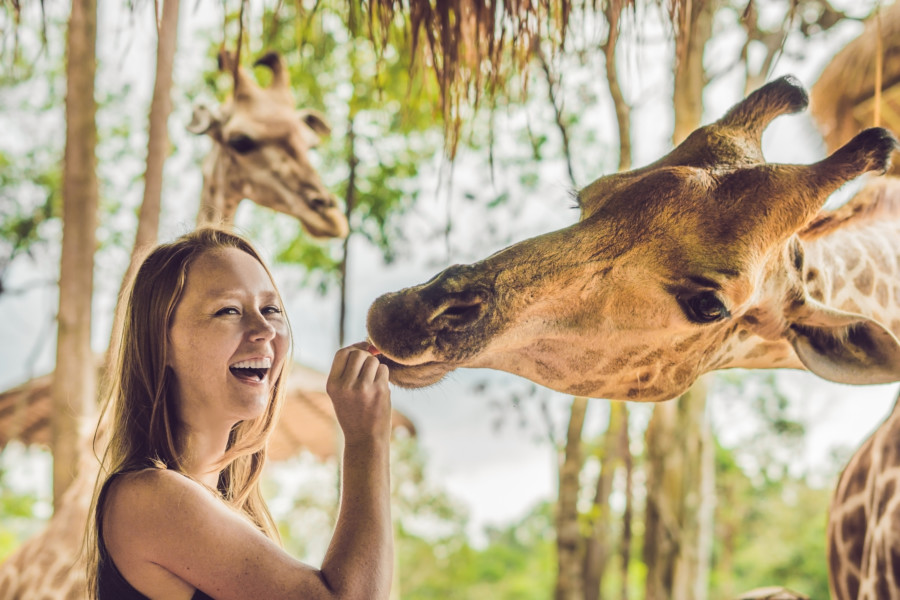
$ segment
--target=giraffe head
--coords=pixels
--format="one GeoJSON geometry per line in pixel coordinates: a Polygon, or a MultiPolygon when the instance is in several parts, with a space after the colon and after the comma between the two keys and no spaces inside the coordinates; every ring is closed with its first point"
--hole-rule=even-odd
{"type": "Polygon", "coordinates": [[[219,55],[219,69],[233,74],[234,87],[232,96],[220,107],[196,106],[188,130],[197,134],[207,134],[214,140],[215,147],[205,170],[218,198],[205,208],[223,214],[201,215],[204,220],[229,219],[239,202],[245,197],[262,206],[296,217],[310,234],[317,237],[346,237],[348,230],[347,221],[334,196],[323,184],[318,173],[309,161],[308,154],[331,129],[323,114],[311,109],[296,110],[285,63],[279,54],[271,52],[258,59],[253,66],[264,65],[272,71],[271,84],[262,88],[236,63],[233,55],[223,50],[219,55]]]}
{"type": "Polygon", "coordinates": [[[698,129],[666,156],[644,168],[599,178],[578,193],[581,220],[572,226],[520,242],[474,264],[451,266],[426,283],[377,298],[368,312],[368,332],[397,384],[412,387],[429,385],[460,366],[506,370],[567,394],[658,402],[681,394],[702,373],[724,367],[803,366],[829,379],[854,383],[900,380],[900,344],[890,330],[870,318],[829,308],[810,296],[803,277],[803,249],[796,234],[814,217],[827,197],[844,183],[868,171],[884,170],[897,141],[884,129],[868,129],[826,159],[811,165],[766,164],[759,145],[762,132],[774,117],[806,108],[808,95],[794,78],[786,77],[762,86],[716,122],[698,129]]]}

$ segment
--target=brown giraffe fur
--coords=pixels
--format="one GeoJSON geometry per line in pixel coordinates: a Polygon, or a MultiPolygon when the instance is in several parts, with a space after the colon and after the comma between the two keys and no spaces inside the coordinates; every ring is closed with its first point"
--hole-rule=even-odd
{"type": "Polygon", "coordinates": [[[766,164],[759,145],[763,130],[774,117],[806,108],[808,95],[793,77],[785,77],[762,86],[713,124],[700,128],[661,160],[638,170],[603,177],[578,192],[582,220],[570,227],[520,242],[476,263],[449,267],[426,283],[377,298],[367,316],[370,339],[391,367],[392,382],[412,388],[432,384],[457,367],[493,368],[517,374],[564,393],[626,400],[661,401],[680,395],[700,374],[722,368],[805,368],[825,378],[845,383],[876,383],[900,380],[900,183],[886,178],[862,194],[849,208],[830,216],[817,215],[826,198],[844,183],[868,171],[884,171],[897,141],[886,129],[867,129],[824,160],[811,165],[766,164]]]}
{"type": "MultiPolygon", "coordinates": [[[[196,133],[207,133],[217,142],[204,164],[204,188],[198,213],[198,225],[215,221],[230,226],[239,201],[245,197],[264,206],[296,217],[312,235],[337,237],[345,236],[348,230],[346,219],[306,158],[306,153],[318,136],[328,132],[324,118],[313,111],[295,113],[283,61],[279,55],[269,53],[257,62],[273,69],[273,81],[268,88],[260,88],[241,70],[237,71],[234,101],[229,101],[217,112],[201,107],[189,128],[196,133]],[[253,145],[242,154],[227,144],[243,135],[253,140],[253,145]]],[[[0,566],[0,600],[31,600],[84,599],[86,595],[85,568],[81,552],[85,526],[99,465],[89,442],[92,436],[84,432],[78,474],[63,496],[47,526],[42,532],[28,540],[0,566]]],[[[220,68],[233,69],[233,60],[226,52],[220,55],[220,68]]]]}
{"type": "Polygon", "coordinates": [[[900,494],[898,488],[900,472],[900,396],[891,413],[885,421],[866,441],[854,455],[841,475],[832,502],[827,526],[828,546],[829,582],[833,600],[895,600],[900,598],[900,494]]]}

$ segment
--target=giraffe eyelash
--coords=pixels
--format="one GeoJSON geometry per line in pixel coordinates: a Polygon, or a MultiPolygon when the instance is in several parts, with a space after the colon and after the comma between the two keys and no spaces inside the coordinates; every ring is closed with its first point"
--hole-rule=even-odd
{"type": "Polygon", "coordinates": [[[579,190],[573,188],[568,190],[569,199],[574,203],[570,208],[579,210],[583,208],[580,192],[579,190]]]}

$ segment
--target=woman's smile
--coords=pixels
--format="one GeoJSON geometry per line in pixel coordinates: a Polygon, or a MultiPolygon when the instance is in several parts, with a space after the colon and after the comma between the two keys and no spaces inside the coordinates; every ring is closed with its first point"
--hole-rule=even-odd
{"type": "Polygon", "coordinates": [[[272,359],[268,357],[243,360],[234,364],[229,367],[231,374],[244,383],[257,384],[268,382],[267,377],[272,365],[272,359]]]}

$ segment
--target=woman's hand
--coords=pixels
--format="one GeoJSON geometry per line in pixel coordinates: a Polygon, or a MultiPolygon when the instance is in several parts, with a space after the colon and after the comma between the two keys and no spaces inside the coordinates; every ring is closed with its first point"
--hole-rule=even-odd
{"type": "Polygon", "coordinates": [[[380,363],[374,355],[367,351],[369,344],[364,341],[341,349],[336,353],[326,387],[326,391],[332,400],[337,418],[348,444],[372,440],[386,440],[390,438],[391,424],[391,413],[390,392],[388,384],[388,367],[380,363]]]}

